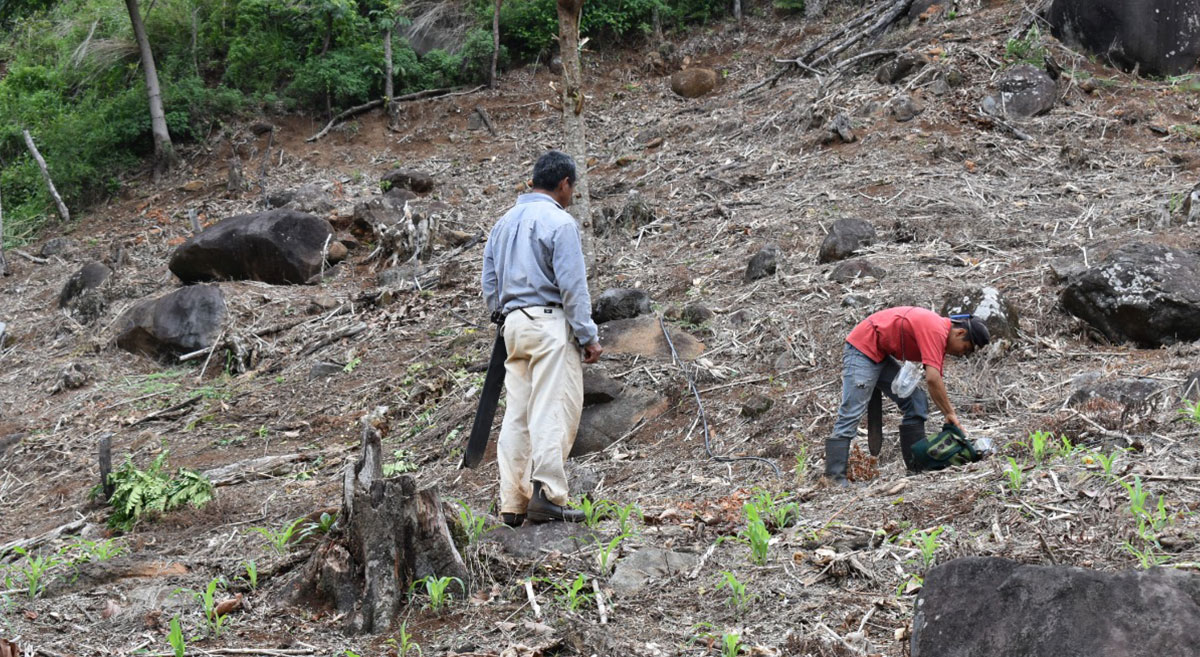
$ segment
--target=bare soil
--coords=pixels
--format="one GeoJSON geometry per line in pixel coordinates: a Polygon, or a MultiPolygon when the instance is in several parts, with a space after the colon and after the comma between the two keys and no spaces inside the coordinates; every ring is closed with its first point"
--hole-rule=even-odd
{"type": "MultiPolygon", "coordinates": [[[[1023,7],[1010,1],[893,31],[876,47],[911,45],[966,82],[937,96],[932,73],[883,87],[869,65],[829,81],[788,73],[777,85],[741,95],[846,16],[812,24],[775,18],[723,24],[674,37],[675,60],[717,68],[722,86],[697,101],[673,96],[666,77],[644,67],[644,48],[586,56],[593,209],[619,208],[633,189],[650,201],[658,221],[635,231],[597,239],[591,289],[640,286],[667,318],[687,303],[700,303],[717,313],[707,326],[688,326],[708,347],[694,365],[612,355],[596,366],[608,375],[670,396],[671,409],[603,452],[571,461],[572,476],[597,482],[592,497],[639,505],[645,517],[616,550],[623,558],[643,547],[691,553],[698,565],[627,594],[613,591],[588,539],[512,557],[495,539],[504,528],[462,549],[475,575],[473,596],[436,613],[417,595],[401,621],[427,655],[716,655],[728,630],[761,655],[905,655],[919,579],[931,564],[970,554],[1111,570],[1140,567],[1125,545],[1142,546],[1123,483],[1138,478],[1169,512],[1159,551],[1172,566],[1196,567],[1198,425],[1180,417],[1179,383],[1200,367],[1200,345],[1184,344],[1156,350],[1105,344],[1060,308],[1054,259],[1096,262],[1111,246],[1135,239],[1200,249],[1200,229],[1173,221],[1174,199],[1197,181],[1200,94],[1184,80],[1151,81],[1120,74],[1046,39],[1048,50],[1066,71],[1054,111],[1019,124],[1023,141],[976,109],[1004,62],[1006,40],[1023,7]],[[869,312],[900,303],[940,308],[948,289],[998,286],[1020,312],[1020,335],[946,366],[949,393],[971,435],[991,437],[1002,450],[990,460],[938,473],[906,477],[895,442],[893,407],[881,461],[856,450],[853,488],[825,489],[817,480],[839,397],[841,343],[848,331],[869,312]],[[888,270],[884,278],[835,283],[815,254],[829,224],[843,216],[868,219],[880,233],[866,256],[888,270]],[[765,565],[754,564],[737,534],[746,526],[742,506],[759,489],[799,503],[799,522],[774,533],[765,565]],[[1147,401],[1068,404],[1072,377],[1084,372],[1158,380],[1164,389],[1147,401]],[[592,600],[573,610],[554,590],[580,573],[600,582],[607,624],[592,600]],[[778,274],[748,285],[742,279],[747,259],[767,241],[781,247],[778,274]],[[1035,462],[1027,438],[1038,429],[1065,436],[1080,449],[1035,462]],[[715,455],[762,456],[778,466],[712,460],[686,374],[697,380],[715,455]],[[859,141],[827,145],[822,123],[841,111],[851,115],[859,141]],[[897,124],[883,107],[898,92],[912,95],[925,109],[914,121],[897,124]],[[729,604],[720,571],[732,572],[753,597],[744,607],[729,604]],[[744,418],[741,404],[757,394],[775,402],[761,417],[744,418]],[[1120,451],[1110,477],[1088,450],[1120,451]],[[532,578],[541,616],[534,613],[524,583],[532,578]],[[924,557],[919,539],[943,528],[924,557]],[[1014,491],[1008,457],[1025,473],[1014,491]]],[[[378,190],[378,177],[396,164],[434,174],[438,196],[456,208],[455,230],[483,234],[510,205],[539,152],[563,143],[553,75],[542,67],[505,72],[498,90],[405,104],[400,132],[389,132],[381,114],[362,115],[315,144],[305,142],[324,122],[303,117],[266,117],[279,127],[266,167],[267,137],[234,136],[253,191],[231,197],[224,191],[230,139],[190,149],[184,167],[159,187],[134,179],[123,196],[44,236],[69,235],[78,247],[43,264],[12,254],[0,290],[10,340],[0,347],[0,544],[35,536],[79,519],[82,526],[33,550],[44,555],[79,541],[114,537],[125,552],[111,563],[56,569],[49,591],[30,599],[22,585],[28,562],[11,553],[0,608],[0,635],[42,655],[168,654],[167,623],[178,616],[193,654],[395,654],[386,636],[345,636],[340,618],[321,609],[286,605],[287,582],[317,539],[276,554],[256,531],[339,506],[342,468],[357,456],[359,418],[376,406],[388,406],[385,447],[421,481],[483,514],[497,501],[494,459],[475,470],[456,469],[492,340],[477,286],[483,249],[477,246],[443,262],[436,288],[403,292],[385,307],[359,302],[375,274],[362,248],[316,287],[225,283],[233,334],[296,324],[256,340],[260,359],[249,372],[229,371],[220,356],[168,367],[111,347],[115,319],[134,302],[178,285],[165,266],[173,246],[189,235],[188,209],[213,222],[257,206],[261,192],[317,182],[336,185],[335,220],[378,190]],[[163,448],[171,466],[203,470],[267,455],[301,455],[282,470],[218,488],[213,503],[146,521],[122,536],[105,529],[109,509],[88,500],[98,476],[96,440],[112,432],[115,458],[145,465],[163,448]],[[111,258],[114,248],[126,249],[106,313],[93,326],[82,326],[55,307],[63,281],[89,258],[111,258]],[[213,637],[193,596],[215,577],[247,601],[213,637]],[[50,393],[68,362],[92,373],[83,388],[50,393]],[[320,338],[361,321],[367,330],[303,355],[320,338]],[[486,108],[499,135],[468,128],[475,106],[486,108]],[[309,379],[318,360],[342,365],[339,375],[309,379]],[[239,577],[252,559],[261,573],[255,589],[239,577]],[[199,394],[191,406],[151,417],[199,394]]],[[[603,544],[619,532],[611,518],[594,531],[603,544]]]]}

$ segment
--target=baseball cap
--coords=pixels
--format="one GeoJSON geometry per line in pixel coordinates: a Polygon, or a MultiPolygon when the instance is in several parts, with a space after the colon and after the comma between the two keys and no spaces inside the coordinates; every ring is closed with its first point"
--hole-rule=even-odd
{"type": "Polygon", "coordinates": [[[969,341],[978,349],[987,345],[990,341],[990,334],[983,320],[970,314],[959,314],[950,316],[953,325],[966,329],[969,341]]]}

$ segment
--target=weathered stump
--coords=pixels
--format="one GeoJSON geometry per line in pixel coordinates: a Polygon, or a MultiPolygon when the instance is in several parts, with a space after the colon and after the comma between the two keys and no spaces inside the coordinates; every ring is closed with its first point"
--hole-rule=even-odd
{"type": "Polygon", "coordinates": [[[387,631],[403,605],[412,582],[427,576],[458,578],[466,586],[468,571],[454,544],[444,516],[440,495],[435,486],[418,491],[415,479],[407,475],[383,479],[381,435],[375,423],[381,413],[377,412],[364,419],[362,454],[356,464],[346,466],[342,507],[337,530],[315,549],[293,590],[293,602],[327,604],[346,616],[345,629],[348,633],[377,633],[387,631]]]}

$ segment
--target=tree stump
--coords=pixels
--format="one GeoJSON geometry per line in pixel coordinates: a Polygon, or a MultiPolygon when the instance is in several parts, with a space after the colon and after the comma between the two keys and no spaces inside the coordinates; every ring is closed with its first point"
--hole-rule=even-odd
{"type": "Polygon", "coordinates": [[[338,530],[332,533],[314,550],[293,589],[293,603],[314,603],[328,605],[345,616],[345,631],[349,633],[378,633],[387,631],[401,608],[413,582],[427,576],[458,578],[466,586],[468,570],[453,542],[444,514],[440,494],[435,487],[418,490],[415,479],[407,475],[383,479],[380,422],[385,408],[381,407],[364,419],[361,456],[355,464],[346,466],[342,507],[337,523],[338,530]]]}

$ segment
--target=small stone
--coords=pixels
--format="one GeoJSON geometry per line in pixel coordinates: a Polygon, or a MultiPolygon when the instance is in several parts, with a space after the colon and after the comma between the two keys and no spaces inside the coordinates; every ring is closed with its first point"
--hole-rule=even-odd
{"type": "Polygon", "coordinates": [[[842,298],[841,305],[844,307],[849,307],[853,308],[865,306],[868,300],[861,296],[853,294],[848,294],[842,298]]]}
{"type": "Polygon", "coordinates": [[[713,311],[701,305],[695,304],[689,304],[683,308],[679,315],[682,321],[697,327],[701,326],[712,320],[715,315],[713,311]]]}
{"type": "Polygon", "coordinates": [[[1006,116],[1010,118],[1023,119],[1046,113],[1054,107],[1057,97],[1057,87],[1054,81],[1042,70],[1027,64],[1021,64],[1004,71],[996,81],[997,94],[985,97],[981,102],[981,107],[985,112],[994,116],[1006,116]]]}
{"type": "Polygon", "coordinates": [[[837,221],[831,226],[819,249],[818,263],[821,264],[849,258],[857,250],[873,243],[876,237],[875,227],[869,222],[854,218],[845,218],[837,221]]]}
{"type": "Polygon", "coordinates": [[[619,156],[616,160],[615,163],[617,167],[623,167],[638,161],[639,159],[636,155],[628,154],[619,156]]]}
{"type": "Polygon", "coordinates": [[[672,91],[678,95],[687,98],[697,98],[707,94],[717,87],[718,75],[714,70],[706,68],[690,68],[675,72],[671,77],[670,86],[672,91]]]}
{"type": "Polygon", "coordinates": [[[399,188],[408,189],[419,194],[431,192],[436,182],[431,175],[407,169],[395,169],[385,174],[381,179],[390,184],[392,188],[399,188]]]}
{"type": "Polygon", "coordinates": [[[664,143],[664,138],[660,136],[652,139],[645,144],[644,148],[648,150],[656,148],[660,146],[664,143]]]}
{"type": "Polygon", "coordinates": [[[895,59],[883,65],[877,70],[876,79],[880,84],[894,84],[925,67],[930,61],[925,54],[918,52],[905,52],[895,59]]]}
{"type": "Polygon", "coordinates": [[[749,283],[776,274],[777,266],[778,247],[774,244],[765,244],[760,249],[750,260],[745,271],[744,278],[745,282],[749,283]]]}
{"type": "Polygon", "coordinates": [[[853,131],[851,121],[848,115],[843,112],[836,115],[829,125],[831,136],[835,137],[846,143],[852,143],[856,141],[857,137],[853,131]]]}
{"type": "Polygon", "coordinates": [[[912,120],[924,110],[911,96],[901,94],[889,101],[888,106],[892,116],[898,122],[907,122],[912,120]]]}
{"type": "Polygon", "coordinates": [[[345,259],[348,255],[348,249],[342,242],[334,240],[330,242],[326,255],[326,258],[329,263],[338,263],[345,259]]]}
{"type": "Polygon", "coordinates": [[[332,310],[340,305],[338,301],[330,294],[323,293],[315,296],[310,302],[308,309],[308,314],[317,314],[332,310]]]}
{"type": "Polygon", "coordinates": [[[42,247],[40,251],[40,255],[47,258],[58,255],[62,255],[76,248],[76,244],[73,240],[63,237],[56,237],[47,241],[42,247]]]}
{"type": "Polygon", "coordinates": [[[844,283],[857,279],[868,277],[881,280],[886,274],[886,269],[865,259],[853,259],[839,262],[830,273],[829,278],[835,282],[844,283]]]}
{"type": "Polygon", "coordinates": [[[310,369],[308,379],[312,380],[342,373],[345,369],[345,365],[329,362],[322,361],[314,364],[310,369]]]}
{"type": "Polygon", "coordinates": [[[746,418],[753,419],[761,416],[769,411],[772,407],[774,403],[772,399],[764,395],[759,394],[753,396],[744,402],[741,408],[741,415],[746,418]]]}

